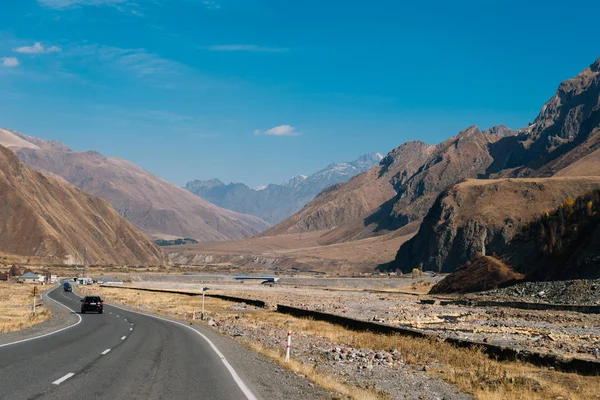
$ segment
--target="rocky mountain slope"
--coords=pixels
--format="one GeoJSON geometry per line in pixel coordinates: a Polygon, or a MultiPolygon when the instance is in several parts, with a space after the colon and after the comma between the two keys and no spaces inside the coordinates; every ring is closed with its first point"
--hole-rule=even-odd
{"type": "Polygon", "coordinates": [[[379,164],[383,156],[377,153],[369,153],[360,157],[355,161],[329,165],[323,169],[309,176],[298,175],[281,184],[273,184],[257,189],[252,188],[240,183],[231,183],[227,185],[217,179],[206,181],[195,180],[187,183],[186,188],[191,192],[223,208],[257,216],[271,223],[277,223],[287,218],[298,211],[324,189],[332,185],[342,182],[379,164]]]}
{"type": "Polygon", "coordinates": [[[115,211],[109,203],[97,197],[87,194],[64,181],[33,170],[23,165],[12,151],[0,145],[0,252],[24,256],[34,256],[55,263],[70,263],[74,261],[76,251],[82,252],[84,245],[88,247],[88,259],[91,264],[106,265],[163,265],[167,263],[166,255],[146,236],[135,228],[115,211]]]}
{"type": "MultiPolygon", "coordinates": [[[[507,244],[518,232],[519,226],[543,211],[555,208],[569,197],[576,197],[599,186],[600,166],[600,58],[595,63],[574,78],[561,83],[556,93],[543,107],[533,124],[514,135],[509,135],[489,145],[489,153],[493,161],[481,177],[519,177],[506,181],[485,180],[457,185],[439,197],[429,212],[418,234],[402,246],[398,253],[394,267],[406,270],[421,266],[426,269],[445,271],[453,271],[479,254],[488,254],[505,251],[507,244]],[[526,179],[522,177],[543,177],[556,176],[550,180],[526,179]]],[[[399,207],[402,213],[411,206],[399,207]]]]}
{"type": "Polygon", "coordinates": [[[439,196],[425,218],[416,236],[402,245],[395,259],[394,267],[409,273],[414,268],[442,272],[452,272],[477,256],[504,252],[512,238],[533,218],[541,214],[543,210],[551,210],[557,207],[569,197],[577,197],[600,186],[600,176],[596,177],[573,177],[469,180],[453,187],[439,196]]]}
{"type": "Polygon", "coordinates": [[[482,132],[474,125],[437,146],[429,146],[421,142],[412,142],[406,143],[394,150],[386,157],[389,167],[384,161],[381,166],[355,178],[346,184],[331,188],[320,195],[300,212],[287,220],[265,232],[264,235],[335,228],[345,230],[345,235],[334,235],[342,241],[397,229],[422,218],[442,190],[467,178],[475,178],[485,173],[494,160],[490,153],[490,146],[502,139],[517,133],[501,125],[482,132]]]}
{"type": "Polygon", "coordinates": [[[144,232],[156,238],[187,237],[199,240],[222,240],[242,238],[256,234],[269,226],[266,222],[256,217],[242,214],[220,208],[198,197],[187,191],[161,179],[126,160],[106,157],[94,151],[82,152],[74,152],[61,143],[47,141],[31,137],[10,130],[0,130],[0,144],[6,144],[24,163],[37,169],[48,171],[62,177],[72,184],[89,193],[107,199],[119,213],[144,232]]]}
{"type": "Polygon", "coordinates": [[[536,300],[559,302],[568,302],[580,296],[573,297],[573,293],[593,293],[595,280],[600,278],[600,188],[575,198],[569,197],[554,210],[546,211],[521,226],[521,228],[500,251],[491,256],[479,255],[449,275],[431,289],[430,294],[447,293],[465,293],[492,289],[512,285],[524,280],[529,282],[508,291],[496,290],[494,294],[527,296],[527,301],[536,300]],[[590,289],[579,287],[587,281],[569,282],[545,287],[531,282],[551,280],[575,279],[592,279],[590,289]],[[539,289],[532,294],[528,292],[533,288],[539,289]]]}
{"type": "Polygon", "coordinates": [[[431,154],[433,147],[421,142],[408,142],[393,150],[384,157],[379,165],[353,178],[348,182],[334,185],[326,189],[300,211],[296,214],[262,234],[264,236],[329,229],[334,228],[343,229],[347,225],[353,226],[341,235],[346,239],[350,237],[362,236],[369,236],[368,232],[361,231],[369,225],[362,220],[375,212],[387,211],[388,204],[396,195],[394,184],[401,182],[408,176],[412,176],[431,154]]]}
{"type": "Polygon", "coordinates": [[[502,141],[492,148],[495,161],[486,174],[490,175],[522,177],[527,176],[551,176],[590,153],[600,149],[600,58],[589,67],[573,78],[565,81],[560,84],[555,95],[545,103],[532,125],[520,131],[519,135],[502,141]]]}

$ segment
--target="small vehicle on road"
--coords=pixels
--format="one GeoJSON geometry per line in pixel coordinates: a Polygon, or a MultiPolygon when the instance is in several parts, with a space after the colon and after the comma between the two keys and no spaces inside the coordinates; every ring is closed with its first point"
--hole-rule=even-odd
{"type": "Polygon", "coordinates": [[[82,302],[81,309],[81,313],[84,314],[89,311],[95,311],[102,315],[103,311],[103,303],[102,299],[98,296],[87,296],[80,300],[82,302]]]}
{"type": "Polygon", "coordinates": [[[63,287],[64,292],[72,292],[72,287],[70,283],[68,282],[64,282],[63,287]]]}

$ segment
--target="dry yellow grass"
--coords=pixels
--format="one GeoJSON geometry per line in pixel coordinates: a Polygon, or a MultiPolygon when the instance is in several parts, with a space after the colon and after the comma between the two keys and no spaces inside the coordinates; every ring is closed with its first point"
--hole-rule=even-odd
{"type": "Polygon", "coordinates": [[[291,320],[295,332],[324,337],[336,343],[341,343],[357,348],[364,348],[378,351],[396,349],[401,353],[406,363],[414,365],[437,365],[431,372],[456,385],[463,391],[474,394],[477,399],[488,400],[513,399],[566,399],[579,400],[600,398],[600,378],[559,372],[519,362],[499,362],[491,359],[477,349],[461,349],[444,342],[434,340],[420,339],[397,335],[385,335],[352,331],[324,322],[297,318],[273,312],[247,315],[243,320],[249,324],[267,323],[276,326],[285,327],[291,320]]]}
{"type": "Polygon", "coordinates": [[[386,400],[390,398],[384,394],[371,391],[360,388],[341,382],[334,377],[320,370],[315,366],[308,365],[292,358],[289,362],[285,362],[285,355],[282,350],[278,351],[266,347],[261,344],[245,342],[251,349],[268,357],[275,361],[280,365],[292,371],[305,376],[311,381],[324,388],[354,399],[361,400],[386,400]]]}
{"type": "MultiPolygon", "coordinates": [[[[541,399],[568,399],[575,400],[600,399],[600,378],[559,372],[519,362],[499,362],[491,359],[478,349],[459,349],[447,343],[434,340],[412,338],[399,335],[385,335],[351,331],[326,322],[297,318],[270,311],[245,313],[240,322],[252,329],[264,324],[285,328],[291,321],[294,332],[323,337],[337,343],[359,348],[371,349],[375,351],[397,349],[402,355],[405,362],[417,366],[431,366],[430,372],[451,383],[455,384],[464,392],[472,393],[476,399],[487,400],[514,399],[534,400],[541,399]]],[[[166,316],[189,319],[194,310],[199,311],[201,298],[167,293],[157,293],[123,289],[84,287],[83,294],[99,294],[107,301],[118,302],[166,316]]],[[[245,342],[250,348],[269,357],[283,366],[305,376],[320,386],[356,399],[386,399],[384,395],[351,386],[317,369],[312,365],[304,364],[296,360],[289,363],[284,363],[283,352],[265,347],[261,344],[245,342]]],[[[216,299],[206,298],[206,311],[216,316],[226,311],[232,303],[216,299]]]]}
{"type": "Polygon", "coordinates": [[[32,316],[32,297],[31,293],[32,285],[11,284],[3,282],[0,285],[0,333],[3,333],[25,329],[51,318],[51,312],[43,305],[36,307],[36,314],[32,316]]]}
{"type": "MultiPolygon", "coordinates": [[[[149,311],[162,315],[184,319],[191,320],[195,310],[198,319],[201,311],[201,296],[191,296],[176,294],[151,292],[127,289],[84,286],[79,286],[77,290],[80,295],[98,295],[106,302],[114,302],[128,305],[137,309],[149,311]]],[[[205,311],[209,313],[217,311],[226,311],[233,303],[217,299],[205,297],[205,311]]]]}

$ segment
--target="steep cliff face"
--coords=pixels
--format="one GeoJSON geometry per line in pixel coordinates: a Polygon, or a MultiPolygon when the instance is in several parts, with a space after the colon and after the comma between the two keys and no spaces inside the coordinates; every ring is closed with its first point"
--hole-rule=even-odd
{"type": "Polygon", "coordinates": [[[84,246],[88,247],[88,259],[91,264],[108,265],[164,265],[168,263],[165,253],[115,211],[109,203],[97,197],[87,194],[62,180],[33,170],[23,165],[12,152],[4,147],[0,146],[0,251],[5,253],[26,256],[34,256],[57,263],[72,263],[78,250],[81,256],[84,246]]]}
{"type": "Polygon", "coordinates": [[[476,178],[484,174],[494,160],[490,152],[490,146],[504,138],[512,136],[515,132],[503,126],[494,127],[488,130],[480,131],[476,126],[472,126],[437,146],[424,164],[419,168],[418,172],[404,181],[398,181],[395,186],[397,193],[390,216],[395,226],[399,227],[423,217],[432,205],[439,193],[453,185],[469,178],[476,178]]]}
{"type": "MultiPolygon", "coordinates": [[[[510,180],[469,182],[455,186],[441,195],[429,211],[418,234],[400,249],[396,258],[396,266],[405,270],[422,265],[426,269],[452,271],[478,255],[505,251],[507,243],[516,235],[519,226],[544,210],[551,210],[570,197],[575,197],[596,188],[600,174],[600,58],[595,63],[575,77],[560,84],[555,95],[543,106],[541,112],[531,125],[512,134],[495,131],[501,135],[487,143],[487,152],[479,150],[485,144],[478,140],[479,146],[471,146],[463,152],[463,157],[448,157],[448,162],[439,164],[440,172],[433,174],[436,179],[412,177],[399,191],[399,199],[394,206],[394,217],[403,222],[416,217],[429,203],[432,197],[452,181],[442,177],[460,174],[471,166],[480,178],[510,177],[525,178],[556,177],[548,180],[514,179],[510,180]],[[461,158],[467,162],[459,168],[461,158]]],[[[423,172],[433,169],[425,165],[423,172]]]]}
{"type": "Polygon", "coordinates": [[[600,58],[589,67],[573,78],[561,83],[553,97],[545,103],[533,124],[521,130],[517,136],[505,139],[491,150],[497,160],[486,173],[490,175],[520,177],[533,176],[544,177],[553,175],[562,169],[588,154],[600,149],[600,58]]]}
{"type": "Polygon", "coordinates": [[[544,210],[551,210],[557,207],[569,197],[576,197],[593,190],[600,185],[600,177],[533,178],[482,180],[470,180],[455,186],[440,195],[426,216],[416,236],[401,247],[395,259],[394,267],[408,272],[415,268],[443,272],[452,272],[477,256],[504,252],[512,238],[533,218],[540,215],[544,210]]]}

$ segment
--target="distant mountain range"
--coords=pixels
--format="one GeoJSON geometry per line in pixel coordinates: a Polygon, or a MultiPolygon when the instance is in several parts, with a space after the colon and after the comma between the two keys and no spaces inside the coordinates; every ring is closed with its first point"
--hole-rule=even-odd
{"type": "Polygon", "coordinates": [[[195,194],[221,207],[242,213],[256,216],[270,223],[278,223],[300,210],[318,194],[324,189],[336,184],[347,181],[351,178],[379,164],[383,157],[380,153],[368,153],[351,162],[333,163],[311,175],[297,175],[280,184],[271,184],[261,187],[253,188],[241,183],[234,183],[226,184],[216,178],[206,181],[196,180],[186,183],[186,189],[195,194]]]}
{"type": "Polygon", "coordinates": [[[96,151],[76,152],[59,142],[40,139],[7,129],[0,129],[0,144],[11,149],[23,163],[36,169],[41,170],[57,175],[86,192],[108,200],[120,215],[124,217],[145,233],[157,239],[191,238],[200,241],[213,241],[244,238],[255,234],[267,228],[269,224],[257,217],[238,213],[220,208],[192,194],[185,190],[154,175],[134,164],[122,159],[106,157],[96,151]]]}

